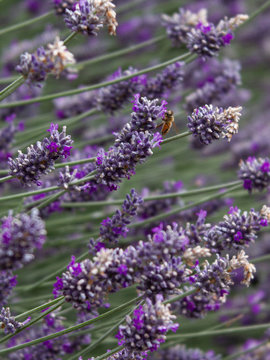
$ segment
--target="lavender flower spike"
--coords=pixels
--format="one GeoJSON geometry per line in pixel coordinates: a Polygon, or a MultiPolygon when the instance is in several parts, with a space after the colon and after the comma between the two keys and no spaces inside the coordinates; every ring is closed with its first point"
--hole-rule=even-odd
{"type": "Polygon", "coordinates": [[[29,322],[31,318],[28,318],[26,321],[22,322],[17,322],[13,316],[11,316],[10,310],[7,306],[7,308],[2,307],[0,314],[0,327],[4,330],[6,334],[10,333],[14,333],[15,331],[19,329],[23,326],[28,322],[29,322]]]}
{"type": "Polygon", "coordinates": [[[241,160],[239,165],[238,178],[243,180],[243,187],[250,192],[253,190],[257,190],[262,191],[270,185],[270,158],[260,158],[250,157],[245,161],[241,160]]]}
{"type": "Polygon", "coordinates": [[[226,109],[219,108],[212,105],[206,105],[194,110],[192,114],[188,118],[188,126],[190,130],[195,137],[198,137],[201,142],[206,145],[210,144],[214,140],[221,138],[227,138],[229,142],[233,135],[238,132],[239,122],[241,114],[242,107],[230,107],[226,109]]]}
{"type": "Polygon", "coordinates": [[[50,173],[54,168],[54,162],[59,158],[65,158],[70,155],[71,145],[73,142],[70,135],[66,135],[66,128],[64,125],[62,132],[58,132],[58,125],[51,124],[49,131],[51,137],[45,138],[40,142],[39,140],[36,144],[27,148],[27,154],[23,154],[19,149],[18,156],[16,159],[9,158],[8,162],[10,170],[9,174],[19,179],[23,186],[24,185],[31,186],[31,182],[40,185],[39,180],[41,176],[50,173]]]}
{"type": "Polygon", "coordinates": [[[121,236],[125,237],[128,231],[127,225],[131,222],[131,218],[135,216],[137,211],[138,206],[143,202],[143,199],[136,193],[135,189],[131,189],[131,195],[127,194],[126,199],[122,206],[122,210],[117,210],[115,214],[110,218],[108,218],[102,221],[100,229],[100,240],[104,241],[108,241],[114,243],[118,242],[119,237],[121,236]]]}
{"type": "Polygon", "coordinates": [[[176,331],[178,327],[178,324],[172,322],[176,317],[170,313],[170,304],[166,305],[162,304],[163,296],[157,295],[154,304],[150,299],[146,299],[146,303],[134,311],[133,318],[127,316],[126,319],[127,324],[119,326],[119,332],[117,336],[119,340],[119,344],[124,344],[126,349],[130,352],[130,355],[139,355],[143,352],[154,351],[158,349],[161,343],[165,342],[166,338],[166,334],[169,330],[176,331]]]}
{"type": "Polygon", "coordinates": [[[23,53],[20,58],[20,63],[15,69],[20,73],[27,79],[29,83],[37,83],[41,82],[45,80],[48,74],[53,74],[57,79],[62,73],[66,72],[67,74],[75,71],[70,67],[66,67],[75,63],[74,55],[70,52],[69,52],[63,42],[57,36],[53,44],[48,44],[46,50],[42,47],[38,48],[36,52],[32,54],[27,53],[23,53]]]}
{"type": "Polygon", "coordinates": [[[46,236],[45,223],[41,220],[37,209],[33,209],[30,214],[22,213],[15,216],[9,215],[6,218],[2,219],[0,238],[0,270],[11,270],[20,268],[31,261],[34,257],[35,248],[40,249],[45,241],[46,236]]]}
{"type": "Polygon", "coordinates": [[[118,184],[125,178],[129,179],[135,173],[136,165],[145,162],[146,159],[153,154],[153,148],[160,145],[162,138],[159,132],[153,135],[148,132],[136,132],[131,133],[131,137],[129,142],[122,142],[116,147],[109,148],[108,154],[101,150],[98,154],[96,163],[97,167],[96,182],[107,185],[110,190],[115,190],[118,188],[118,184]]]}
{"type": "Polygon", "coordinates": [[[115,5],[111,1],[107,0],[81,0],[77,2],[74,9],[67,9],[65,15],[65,20],[66,24],[71,30],[76,32],[80,32],[86,35],[97,35],[97,31],[104,25],[108,26],[110,36],[111,35],[116,35],[116,28],[118,24],[116,20],[116,14],[114,10],[115,5]]]}

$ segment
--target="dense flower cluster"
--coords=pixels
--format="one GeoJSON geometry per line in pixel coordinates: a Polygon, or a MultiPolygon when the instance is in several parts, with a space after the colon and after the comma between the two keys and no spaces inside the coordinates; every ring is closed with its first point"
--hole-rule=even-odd
{"type": "Polygon", "coordinates": [[[225,59],[220,63],[215,59],[209,63],[209,66],[213,72],[213,77],[210,73],[208,78],[193,92],[186,97],[186,102],[185,106],[188,112],[192,112],[194,109],[204,105],[205,104],[219,103],[224,101],[224,97],[229,94],[233,92],[236,88],[236,86],[241,84],[241,78],[240,71],[241,67],[239,61],[233,61],[229,59],[225,59]]]}
{"type": "Polygon", "coordinates": [[[53,0],[53,2],[56,14],[58,15],[62,15],[65,14],[66,10],[69,9],[73,9],[75,4],[75,0],[53,0]]]}
{"type": "Polygon", "coordinates": [[[166,334],[169,330],[176,331],[179,325],[173,322],[176,317],[170,313],[170,305],[166,305],[162,304],[163,296],[157,296],[154,302],[147,298],[145,304],[134,311],[132,318],[128,316],[126,318],[126,325],[121,325],[119,328],[119,332],[117,336],[119,340],[119,344],[125,344],[126,349],[130,352],[131,355],[140,355],[144,352],[151,351],[156,351],[159,347],[161,343],[165,342],[166,338],[166,334]]]}
{"type": "Polygon", "coordinates": [[[142,198],[138,195],[134,189],[132,189],[130,195],[128,193],[122,206],[122,210],[117,210],[115,214],[110,218],[108,218],[102,221],[100,229],[100,240],[104,241],[108,241],[112,243],[118,242],[119,237],[126,237],[128,230],[127,226],[131,221],[132,217],[136,215],[138,206],[143,202],[142,198]]]}
{"type": "Polygon", "coordinates": [[[0,306],[3,306],[7,304],[8,302],[8,298],[11,294],[12,293],[12,289],[16,286],[17,282],[16,278],[18,277],[16,276],[14,276],[11,270],[6,270],[8,271],[0,271],[0,306]]]}
{"type": "Polygon", "coordinates": [[[37,84],[44,81],[49,73],[58,78],[62,73],[66,73],[68,75],[74,73],[74,69],[66,66],[76,63],[73,54],[69,52],[63,42],[57,36],[53,44],[48,44],[46,49],[43,47],[38,48],[36,52],[32,54],[27,52],[22,54],[20,58],[20,63],[15,69],[20,73],[27,79],[29,84],[37,84]]]}
{"type": "Polygon", "coordinates": [[[40,218],[37,210],[33,209],[30,214],[22,213],[14,216],[11,214],[1,220],[0,244],[0,270],[12,270],[17,269],[33,260],[34,256],[34,251],[41,248],[45,240],[46,235],[45,224],[40,218]]]}
{"type": "Polygon", "coordinates": [[[249,212],[245,211],[243,212],[236,207],[231,207],[227,215],[225,215],[223,221],[221,221],[214,226],[205,234],[204,238],[207,244],[212,251],[219,252],[225,249],[242,249],[248,246],[257,239],[257,234],[262,227],[268,226],[269,218],[269,211],[267,207],[263,207],[262,212],[256,212],[253,208],[249,212]]]}
{"type": "Polygon", "coordinates": [[[38,141],[35,145],[31,145],[27,150],[27,154],[23,154],[19,149],[18,153],[18,157],[14,159],[9,158],[9,161],[10,175],[18,178],[23,185],[31,186],[31,182],[40,185],[39,181],[42,175],[47,174],[54,169],[54,162],[59,158],[67,158],[70,154],[72,147],[71,145],[73,142],[70,135],[66,135],[66,128],[64,125],[62,132],[58,132],[58,125],[52,124],[49,130],[50,136],[49,138],[45,137],[42,141],[38,141]]]}
{"type": "MultiPolygon", "coordinates": [[[[104,87],[99,90],[96,95],[97,99],[97,107],[104,112],[112,114],[116,111],[120,110],[124,104],[131,100],[131,97],[140,90],[141,84],[141,77],[134,76],[129,79],[104,87]]],[[[120,68],[113,74],[109,77],[108,81],[127,76],[131,76],[138,71],[130,66],[128,69],[124,71],[120,68]]]]}
{"type": "Polygon", "coordinates": [[[133,108],[132,121],[125,125],[121,132],[116,134],[115,144],[106,153],[103,149],[98,152],[96,164],[97,170],[96,179],[97,183],[106,185],[112,190],[116,190],[118,186],[117,184],[121,182],[124,177],[128,179],[135,173],[136,165],[144,162],[147,158],[153,154],[153,148],[160,145],[162,138],[159,133],[152,134],[149,130],[154,128],[153,120],[164,114],[165,106],[163,101],[160,107],[157,100],[150,101],[145,98],[140,99],[140,95],[136,95],[133,108]]]}
{"type": "Polygon", "coordinates": [[[245,161],[241,160],[238,173],[238,177],[243,181],[243,187],[250,192],[253,190],[257,190],[261,191],[268,187],[270,183],[270,162],[269,158],[260,158],[250,157],[245,161]]]}
{"type": "Polygon", "coordinates": [[[226,109],[215,107],[211,105],[206,105],[194,110],[192,114],[188,118],[188,127],[192,134],[199,139],[201,143],[207,145],[220,138],[227,138],[229,142],[233,135],[238,132],[239,122],[241,114],[242,107],[230,107],[226,109]]]}
{"type": "Polygon", "coordinates": [[[171,17],[167,15],[162,16],[163,25],[166,29],[168,35],[172,40],[174,45],[178,45],[182,43],[186,43],[188,50],[197,54],[203,58],[217,55],[221,47],[223,47],[230,43],[233,38],[233,30],[248,19],[248,15],[238,15],[230,19],[226,18],[220,21],[216,26],[207,20],[207,13],[206,9],[201,9],[198,13],[193,13],[188,10],[180,9],[178,13],[173,14],[171,17]]]}
{"type": "Polygon", "coordinates": [[[115,6],[112,1],[108,0],[81,0],[78,2],[73,4],[75,5],[70,9],[68,8],[65,13],[65,21],[68,28],[75,32],[79,32],[85,35],[97,35],[97,31],[104,25],[108,25],[109,35],[116,35],[116,28],[118,24],[116,20],[116,14],[114,10],[115,6]]]}
{"type": "Polygon", "coordinates": [[[162,72],[157,74],[155,77],[149,78],[145,77],[145,83],[143,88],[140,95],[145,95],[149,99],[161,98],[174,89],[182,82],[183,78],[184,70],[183,70],[185,62],[177,62],[173,64],[166,67],[162,72]]]}
{"type": "Polygon", "coordinates": [[[10,309],[8,307],[6,308],[3,307],[1,310],[0,315],[0,320],[1,328],[5,330],[3,331],[7,334],[10,333],[14,333],[14,332],[22,327],[28,322],[30,321],[30,318],[29,318],[23,322],[20,322],[16,321],[14,317],[12,316],[11,315],[10,309]]]}

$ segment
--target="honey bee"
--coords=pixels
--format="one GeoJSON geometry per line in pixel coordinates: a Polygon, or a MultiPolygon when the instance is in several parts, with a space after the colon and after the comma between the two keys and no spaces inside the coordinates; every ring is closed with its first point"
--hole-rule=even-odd
{"type": "Polygon", "coordinates": [[[156,126],[158,127],[155,128],[158,128],[162,126],[161,133],[162,135],[166,135],[170,130],[173,124],[176,128],[174,121],[174,114],[172,110],[167,110],[164,115],[163,120],[162,118],[162,123],[156,126]]]}

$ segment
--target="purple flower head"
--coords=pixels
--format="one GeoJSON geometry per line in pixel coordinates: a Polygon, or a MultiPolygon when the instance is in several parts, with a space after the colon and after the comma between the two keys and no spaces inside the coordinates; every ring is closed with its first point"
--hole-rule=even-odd
{"type": "Polygon", "coordinates": [[[238,176],[243,182],[243,187],[250,192],[255,189],[261,191],[269,186],[270,182],[270,160],[267,158],[253,158],[251,162],[249,158],[246,162],[241,159],[239,167],[238,176]]]}
{"type": "Polygon", "coordinates": [[[29,318],[25,321],[24,322],[20,322],[16,321],[14,317],[12,316],[11,315],[10,309],[8,307],[6,308],[2,307],[1,311],[0,312],[0,318],[1,328],[4,329],[6,335],[7,334],[12,334],[16,332],[16,330],[17,330],[23,327],[26,323],[30,321],[31,318],[29,318]]]}
{"type": "Polygon", "coordinates": [[[28,147],[26,155],[19,151],[17,159],[9,159],[10,174],[18,178],[23,185],[31,186],[32,181],[33,182],[38,185],[41,176],[50,173],[54,168],[54,163],[57,159],[62,157],[66,158],[70,154],[71,144],[73,142],[70,135],[66,135],[66,127],[63,127],[62,133],[58,131],[58,125],[52,124],[48,131],[50,134],[49,138],[45,137],[42,141],[28,147]]]}
{"type": "Polygon", "coordinates": [[[123,275],[127,275],[128,268],[127,267],[125,264],[121,264],[118,268],[118,270],[119,274],[123,275]]]}
{"type": "Polygon", "coordinates": [[[226,44],[230,44],[231,41],[234,37],[232,33],[227,33],[226,35],[222,36],[222,39],[224,43],[224,44],[228,45],[226,44]]]}
{"type": "Polygon", "coordinates": [[[236,231],[238,232],[234,235],[234,239],[237,243],[238,242],[243,239],[243,235],[241,231],[236,231]]]}
{"type": "Polygon", "coordinates": [[[40,219],[39,214],[37,209],[33,209],[30,214],[22,213],[15,216],[10,215],[6,218],[3,219],[3,230],[0,234],[0,270],[17,269],[30,262],[34,257],[34,251],[41,248],[45,240],[46,234],[45,226],[44,222],[40,219]]]}

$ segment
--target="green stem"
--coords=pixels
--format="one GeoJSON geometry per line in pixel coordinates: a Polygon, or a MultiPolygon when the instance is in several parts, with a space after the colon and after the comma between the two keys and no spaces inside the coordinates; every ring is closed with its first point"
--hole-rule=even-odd
{"type": "MultiPolygon", "coordinates": [[[[180,198],[188,197],[192,195],[202,194],[213,191],[222,189],[241,184],[240,180],[235,181],[218,185],[211,186],[193,190],[187,191],[180,193],[179,192],[175,193],[162,194],[160,195],[146,197],[142,200],[145,202],[173,198],[181,197],[180,198]]],[[[81,202],[77,202],[75,203],[69,202],[61,204],[61,207],[66,208],[75,207],[73,208],[82,207],[91,207],[102,206],[121,205],[124,201],[124,199],[116,199],[118,200],[103,201],[81,202]]]]}
{"type": "Polygon", "coordinates": [[[261,13],[265,11],[270,5],[270,0],[268,1],[267,1],[260,7],[254,12],[249,16],[249,19],[242,25],[246,24],[252,20],[256,17],[261,13]]]}
{"type": "Polygon", "coordinates": [[[118,346],[118,347],[114,349],[109,352],[107,352],[104,354],[96,358],[95,360],[102,360],[106,359],[110,356],[111,356],[120,351],[125,348],[124,347],[122,344],[122,346],[118,346]]]}
{"type": "Polygon", "coordinates": [[[161,142],[161,146],[171,142],[175,140],[177,140],[190,135],[193,134],[189,131],[185,131],[187,132],[184,132],[180,134],[176,135],[166,139],[161,142]]]}
{"type": "Polygon", "coordinates": [[[6,181],[10,180],[14,178],[14,176],[10,176],[12,175],[8,176],[5,177],[1,178],[0,179],[0,183],[2,183],[6,181]]]}
{"type": "Polygon", "coordinates": [[[16,320],[27,317],[28,316],[36,312],[40,311],[57,303],[61,300],[64,299],[64,296],[60,296],[62,297],[58,297],[58,298],[34,308],[16,316],[15,318],[16,320]]]}
{"type": "Polygon", "coordinates": [[[241,355],[249,354],[247,353],[252,352],[267,344],[269,341],[270,340],[266,340],[256,346],[253,347],[243,351],[238,352],[224,358],[222,359],[225,360],[230,360],[237,359],[241,357],[243,356],[241,355]]]}
{"type": "Polygon", "coordinates": [[[0,36],[8,33],[12,31],[18,30],[26,27],[27,26],[28,26],[41,21],[42,20],[46,19],[55,13],[53,12],[55,11],[51,11],[34,18],[32,18],[30,19],[20,23],[4,28],[0,30],[0,36]]]}
{"type": "MultiPolygon", "coordinates": [[[[6,87],[1,91],[0,92],[0,101],[1,101],[11,94],[13,92],[20,86],[25,82],[25,78],[23,76],[19,76],[19,77],[6,87]]],[[[8,104],[7,102],[6,105],[8,104]]]]}
{"type": "Polygon", "coordinates": [[[180,213],[180,212],[191,208],[195,206],[200,205],[211,200],[218,198],[220,198],[234,190],[239,189],[240,185],[239,183],[238,185],[231,187],[227,190],[221,193],[218,193],[202,199],[198,201],[194,202],[183,207],[179,207],[175,208],[168,212],[157,215],[149,218],[144,221],[134,223],[128,226],[129,227],[131,228],[136,227],[143,227],[143,226],[151,224],[153,222],[160,221],[167,217],[180,213]]]}
{"type": "Polygon", "coordinates": [[[8,335],[1,339],[0,343],[2,343],[9,340],[11,338],[21,332],[27,328],[28,328],[36,323],[47,315],[55,310],[62,305],[65,301],[65,299],[61,299],[63,300],[59,300],[57,304],[49,309],[33,320],[29,322],[24,326],[18,330],[13,334],[8,335]]]}
{"type": "Polygon", "coordinates": [[[77,34],[77,32],[72,32],[72,34],[71,32],[69,36],[68,34],[68,37],[63,41],[64,45],[67,45],[77,34]]]}
{"type": "Polygon", "coordinates": [[[56,200],[63,195],[66,191],[67,190],[63,190],[57,193],[52,195],[44,201],[39,205],[35,208],[39,209],[39,210],[44,208],[56,200]]]}
{"type": "Polygon", "coordinates": [[[266,255],[252,259],[249,261],[254,264],[262,262],[269,260],[270,260],[270,254],[266,255]]]}
{"type": "Polygon", "coordinates": [[[255,325],[238,327],[223,329],[220,330],[216,329],[212,331],[206,331],[194,333],[181,334],[173,335],[169,336],[168,339],[179,339],[183,338],[186,339],[194,337],[209,336],[214,336],[232,334],[237,333],[254,331],[266,329],[270,327],[270,323],[265,323],[267,324],[259,324],[255,325]]]}
{"type": "Polygon", "coordinates": [[[84,322],[73,326],[63,330],[57,332],[25,343],[21,344],[8,348],[7,348],[0,350],[0,354],[2,355],[28,347],[41,343],[45,341],[50,340],[69,333],[95,323],[103,319],[107,318],[116,313],[117,313],[122,310],[140,300],[141,300],[141,297],[136,297],[129,301],[93,319],[88,320],[84,322]]]}
{"type": "Polygon", "coordinates": [[[84,68],[86,66],[101,62],[101,61],[106,60],[112,59],[116,57],[121,56],[140,49],[145,47],[156,43],[164,39],[166,39],[167,35],[161,35],[154,38],[132,46],[119,50],[110,53],[95,57],[91,59],[80,62],[77,64],[76,68],[80,70],[84,68]]]}
{"type": "Polygon", "coordinates": [[[141,70],[134,73],[111,80],[88,86],[82,88],[74,89],[62,92],[56,93],[34,98],[32,99],[13,102],[9,102],[8,104],[0,104],[0,108],[14,107],[31,104],[38,102],[43,102],[55,99],[60,97],[64,97],[81,93],[85,92],[104,87],[118,83],[122,81],[130,79],[136,76],[142,75],[147,73],[161,69],[169,65],[181,60],[188,59],[188,61],[191,61],[197,57],[193,55],[189,52],[182,55],[169,60],[159,64],[141,70]]]}

